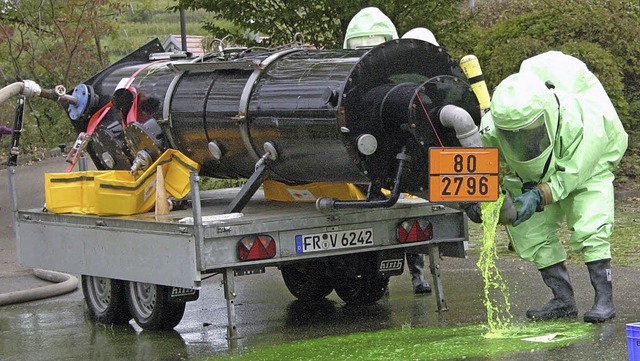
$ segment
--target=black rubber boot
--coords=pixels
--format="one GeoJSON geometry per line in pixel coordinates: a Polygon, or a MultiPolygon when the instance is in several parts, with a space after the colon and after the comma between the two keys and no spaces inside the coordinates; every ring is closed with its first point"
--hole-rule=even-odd
{"type": "Polygon", "coordinates": [[[564,262],[556,264],[539,270],[545,284],[551,289],[554,297],[542,307],[535,309],[529,309],[526,314],[527,317],[534,320],[547,320],[568,317],[576,317],[578,312],[569,275],[564,262]]]}
{"type": "Polygon", "coordinates": [[[613,319],[616,314],[612,298],[612,279],[611,274],[610,259],[607,259],[586,263],[589,272],[591,283],[595,291],[594,305],[589,311],[584,314],[584,322],[596,323],[603,322],[613,319]]]}
{"type": "Polygon", "coordinates": [[[412,282],[415,294],[428,293],[432,291],[431,287],[425,278],[424,273],[424,264],[425,254],[407,253],[406,256],[407,260],[407,264],[412,277],[412,282]]]}

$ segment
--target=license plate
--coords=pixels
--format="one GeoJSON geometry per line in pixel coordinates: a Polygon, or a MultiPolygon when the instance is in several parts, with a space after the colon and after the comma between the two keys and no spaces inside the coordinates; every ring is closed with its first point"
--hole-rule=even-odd
{"type": "Polygon", "coordinates": [[[342,231],[334,231],[314,234],[298,235],[295,236],[296,248],[296,253],[302,253],[322,251],[340,249],[370,246],[374,244],[374,236],[372,227],[365,229],[361,229],[342,231]]]}
{"type": "Polygon", "coordinates": [[[497,148],[429,148],[429,186],[430,190],[429,195],[430,201],[450,201],[454,202],[467,201],[494,201],[498,199],[499,185],[498,174],[499,168],[497,148]]]}

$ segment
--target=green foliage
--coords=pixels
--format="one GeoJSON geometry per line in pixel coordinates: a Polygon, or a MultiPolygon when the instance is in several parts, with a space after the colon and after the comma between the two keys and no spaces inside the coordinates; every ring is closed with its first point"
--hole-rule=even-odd
{"type": "Polygon", "coordinates": [[[5,56],[2,66],[5,77],[14,76],[19,79],[28,77],[41,84],[65,84],[69,81],[85,77],[105,65],[105,57],[99,43],[100,35],[110,32],[111,26],[109,18],[104,14],[119,10],[118,4],[104,0],[71,0],[64,2],[52,0],[44,1],[26,0],[24,1],[12,1],[2,14],[3,24],[0,34],[1,53],[5,56]]]}
{"type": "Polygon", "coordinates": [[[521,61],[533,55],[550,50],[559,50],[582,59],[602,82],[627,128],[634,127],[638,124],[640,89],[640,44],[637,40],[640,36],[640,7],[636,1],[632,0],[583,1],[571,0],[556,2],[545,0],[514,0],[507,2],[484,2],[469,19],[476,24],[472,32],[479,40],[473,51],[482,62],[490,90],[505,77],[518,69],[521,61]]]}
{"type": "Polygon", "coordinates": [[[207,177],[200,177],[199,186],[200,190],[204,191],[205,190],[209,190],[226,188],[241,187],[246,183],[246,179],[226,179],[207,177]]]}
{"type": "MultiPolygon", "coordinates": [[[[102,34],[107,34],[112,30],[109,15],[119,10],[119,3],[105,0],[69,0],[65,2],[50,0],[25,0],[5,2],[5,9],[0,15],[3,24],[0,28],[0,81],[5,84],[26,79],[32,80],[48,90],[59,84],[67,86],[75,84],[107,65],[108,54],[102,49],[100,41],[102,34]]],[[[74,136],[65,113],[61,107],[41,99],[30,99],[26,105],[24,130],[22,144],[23,148],[40,148],[74,140],[74,136]]],[[[15,102],[11,101],[0,105],[0,113],[3,117],[3,123],[12,127],[15,102]]]]}
{"type": "MultiPolygon", "coordinates": [[[[153,1],[149,0],[129,1],[97,0],[22,0],[5,2],[0,17],[0,87],[26,79],[33,80],[47,89],[59,84],[64,85],[69,90],[116,60],[133,51],[153,38],[158,37],[163,41],[168,34],[180,34],[179,14],[167,11],[168,7],[176,4],[176,0],[153,1]]],[[[26,105],[24,127],[21,143],[22,153],[35,152],[64,143],[72,143],[76,137],[63,108],[51,102],[40,99],[29,99],[26,105]]],[[[0,125],[13,126],[15,103],[12,99],[0,105],[0,125]]],[[[191,12],[187,14],[188,30],[193,35],[206,35],[198,23],[207,15],[202,12],[191,12]]],[[[6,152],[4,147],[0,153],[6,152]]]]}
{"type": "Polygon", "coordinates": [[[550,49],[545,42],[526,36],[521,36],[501,43],[496,45],[493,51],[496,54],[500,54],[500,56],[486,56],[484,52],[475,52],[481,61],[489,89],[493,89],[501,80],[512,74],[517,72],[522,61],[528,58],[550,49]]]}
{"type": "Polygon", "coordinates": [[[364,7],[377,6],[394,22],[400,35],[415,26],[432,27],[436,37],[453,28],[455,23],[449,20],[455,19],[463,1],[432,0],[414,1],[389,0],[365,1],[331,0],[314,1],[292,0],[252,0],[240,2],[233,0],[208,1],[204,0],[180,0],[180,4],[188,9],[203,9],[213,14],[211,20],[207,21],[205,27],[214,37],[221,38],[229,34],[234,35],[238,40],[249,44],[257,34],[270,37],[271,44],[282,45],[290,43],[296,33],[304,34],[304,41],[317,47],[340,48],[347,25],[353,16],[364,7]],[[230,22],[225,24],[222,20],[230,22]]]}
{"type": "MultiPolygon", "coordinates": [[[[170,35],[180,35],[180,13],[168,10],[169,7],[176,4],[177,0],[154,1],[145,5],[149,1],[130,1],[123,11],[114,17],[115,27],[113,32],[103,40],[104,47],[109,50],[111,56],[109,63],[116,61],[137,49],[156,37],[162,42],[170,35]]],[[[202,26],[203,22],[210,16],[203,11],[187,11],[186,16],[187,35],[210,35],[202,26]]]]}

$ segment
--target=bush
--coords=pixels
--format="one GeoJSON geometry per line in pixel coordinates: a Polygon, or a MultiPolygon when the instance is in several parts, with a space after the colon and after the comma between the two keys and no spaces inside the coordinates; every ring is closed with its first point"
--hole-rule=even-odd
{"type": "Polygon", "coordinates": [[[623,121],[628,129],[640,124],[640,44],[640,8],[635,0],[586,1],[568,0],[561,2],[551,2],[543,0],[513,0],[508,2],[501,1],[489,2],[478,8],[476,14],[467,18],[475,22],[474,34],[479,39],[474,51],[483,66],[490,88],[499,83],[503,78],[517,70],[521,61],[531,56],[550,50],[559,50],[582,59],[602,82],[623,121]]]}
{"type": "Polygon", "coordinates": [[[500,56],[488,56],[480,53],[479,59],[480,59],[489,89],[493,89],[505,78],[511,74],[518,72],[521,62],[526,59],[533,56],[544,52],[550,50],[547,44],[540,40],[534,39],[528,36],[525,36],[511,39],[495,46],[492,52],[496,54],[500,54],[500,56]]]}
{"type": "Polygon", "coordinates": [[[564,43],[559,49],[565,53],[580,59],[586,63],[588,67],[598,78],[607,92],[617,111],[627,128],[632,127],[629,115],[629,104],[625,98],[624,89],[624,79],[622,71],[617,65],[615,57],[608,51],[596,44],[584,41],[578,41],[564,43]]]}

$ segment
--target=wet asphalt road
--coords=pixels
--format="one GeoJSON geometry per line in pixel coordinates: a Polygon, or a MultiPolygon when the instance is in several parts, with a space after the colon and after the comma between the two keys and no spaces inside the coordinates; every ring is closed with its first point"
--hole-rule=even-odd
{"type": "MultiPolygon", "coordinates": [[[[482,324],[486,322],[486,313],[481,301],[482,281],[475,265],[476,256],[472,255],[466,260],[445,258],[442,263],[442,278],[448,310],[440,314],[436,312],[436,301],[434,295],[413,295],[408,274],[391,278],[389,295],[376,304],[363,307],[348,307],[333,293],[323,302],[311,305],[297,301],[288,292],[277,269],[269,268],[265,274],[236,277],[237,294],[236,303],[238,330],[241,337],[233,347],[237,349],[252,349],[318,337],[386,329],[400,329],[404,327],[440,327],[482,324]]],[[[203,282],[200,299],[187,304],[185,316],[174,332],[143,332],[135,323],[121,327],[97,325],[87,318],[81,291],[45,300],[0,307],[0,360],[187,360],[228,354],[230,346],[226,339],[226,310],[220,276],[215,276],[203,282]]],[[[614,268],[614,295],[618,316],[613,322],[594,326],[593,335],[571,345],[547,350],[488,357],[484,360],[627,360],[626,324],[640,321],[640,269],[614,268]]],[[[531,306],[539,306],[551,296],[533,266],[514,257],[504,257],[499,263],[502,275],[509,284],[514,320],[524,322],[524,311],[531,306]]],[[[0,178],[0,293],[46,284],[30,275],[30,271],[16,264],[6,185],[6,170],[1,170],[0,178]]],[[[43,200],[41,172],[64,170],[62,158],[54,158],[30,167],[21,167],[17,170],[21,208],[38,206],[43,200]]],[[[569,266],[581,315],[592,305],[593,293],[585,266],[569,266]]]]}
{"type": "MultiPolygon", "coordinates": [[[[389,295],[376,304],[363,307],[346,307],[333,292],[325,302],[314,305],[301,303],[288,294],[277,270],[269,269],[266,274],[240,277],[236,279],[238,294],[236,306],[240,338],[235,347],[251,349],[324,336],[387,329],[400,329],[408,325],[412,327],[439,327],[481,324],[485,322],[486,316],[480,299],[481,283],[472,261],[446,260],[443,264],[446,299],[449,311],[437,314],[434,295],[413,296],[407,275],[392,278],[389,295]]],[[[205,282],[200,300],[188,304],[185,316],[174,332],[144,332],[134,324],[124,327],[111,327],[95,324],[86,317],[84,302],[80,291],[51,299],[3,307],[0,311],[0,347],[2,360],[184,360],[225,354],[230,350],[226,338],[226,312],[220,277],[214,277],[205,282]]],[[[490,357],[485,360],[625,360],[627,355],[625,323],[638,321],[638,302],[637,291],[640,284],[640,271],[628,269],[616,269],[618,283],[624,283],[636,292],[633,298],[622,294],[622,287],[616,287],[616,301],[618,316],[613,322],[595,326],[593,335],[569,346],[548,350],[490,357]]],[[[538,305],[546,300],[547,291],[537,277],[531,277],[530,269],[518,261],[501,264],[503,275],[509,284],[512,297],[514,318],[523,322],[524,312],[531,303],[538,305]]],[[[585,270],[570,268],[574,277],[581,313],[589,308],[591,296],[585,270]]]]}

